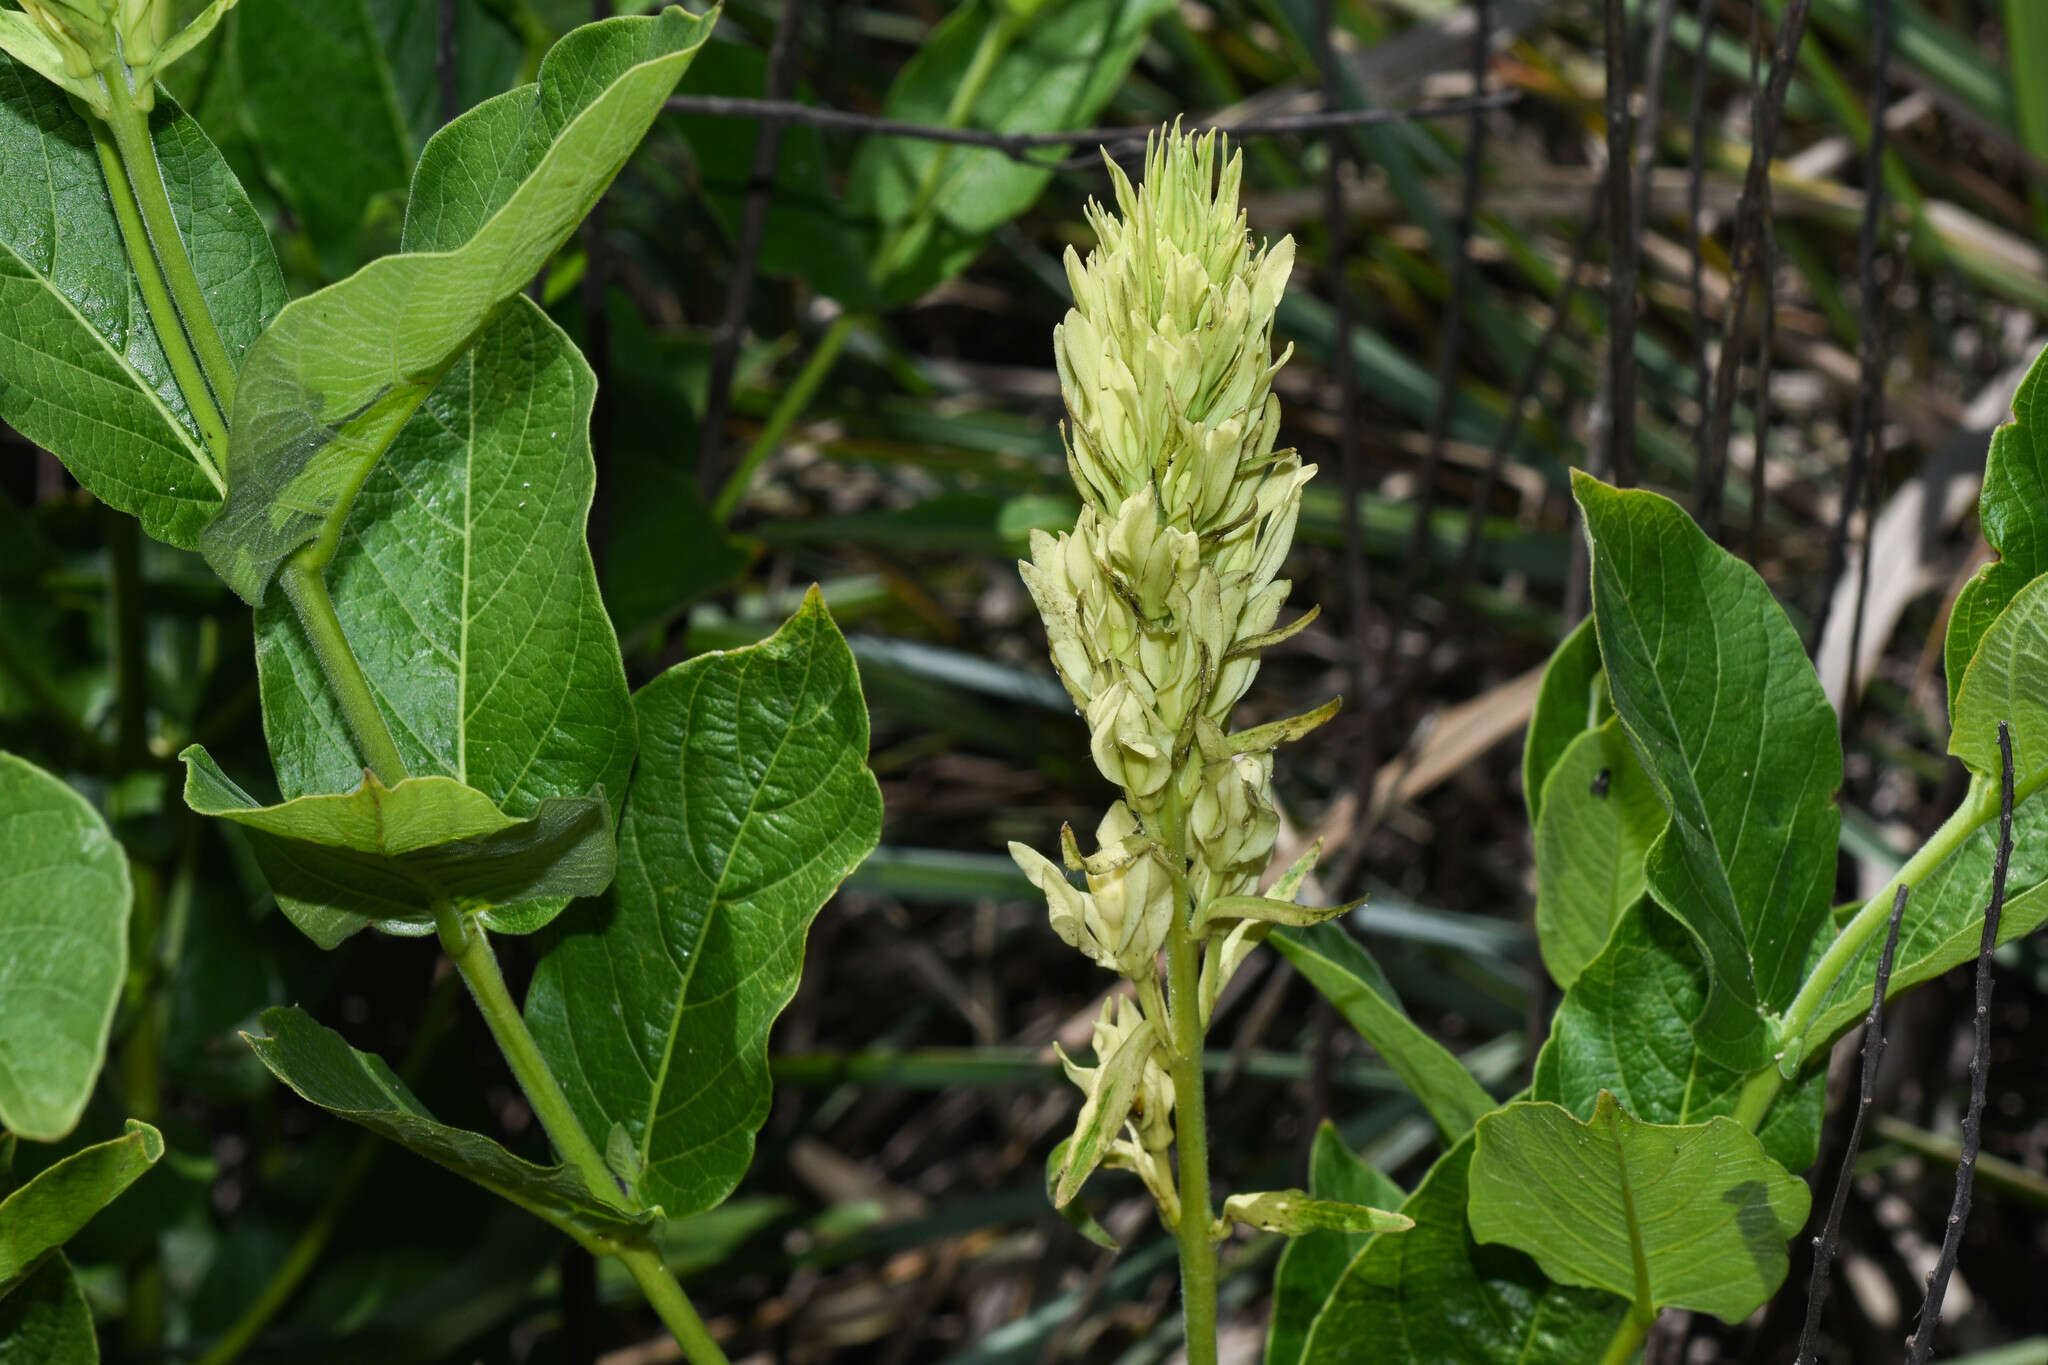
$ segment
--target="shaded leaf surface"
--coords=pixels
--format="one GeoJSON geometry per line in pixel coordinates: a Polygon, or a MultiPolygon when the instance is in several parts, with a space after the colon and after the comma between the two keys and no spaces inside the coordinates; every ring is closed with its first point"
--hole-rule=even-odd
{"type": "Polygon", "coordinates": [[[1454,1142],[1470,1131],[1477,1118],[1494,1107],[1492,1099],[1453,1054],[1429,1036],[1407,1016],[1391,986],[1366,948],[1335,922],[1304,928],[1277,928],[1267,940],[1305,976],[1386,1061],[1425,1108],[1448,1141],[1454,1142]]]}
{"type": "Polygon", "coordinates": [[[0,753],[0,954],[0,1126],[35,1141],[54,1141],[70,1132],[82,1113],[104,1060],[111,1024],[124,981],[132,890],[126,856],[95,809],[61,780],[12,754],[0,753]]]}
{"type": "Polygon", "coordinates": [[[1967,669],[1987,631],[2021,590],[2048,570],[2048,413],[2040,406],[2048,396],[2048,350],[2035,361],[2017,389],[2013,403],[2014,419],[1995,430],[1989,445],[1980,502],[1980,532],[1999,558],[1981,568],[1958,594],[1950,613],[1944,645],[1945,671],[1952,718],[1967,669]]]}
{"type": "Polygon", "coordinates": [[[92,1316],[69,1263],[60,1255],[49,1258],[30,1278],[0,1299],[0,1365],[95,1365],[99,1358],[92,1316]]]}
{"type": "Polygon", "coordinates": [[[393,438],[493,314],[523,287],[582,218],[629,157],[712,24],[672,7],[652,18],[620,18],[586,26],[556,44],[542,64],[539,83],[487,101],[442,130],[423,152],[411,191],[402,253],[377,259],[349,278],[289,305],[251,351],[238,387],[232,420],[228,502],[201,538],[209,562],[244,599],[258,604],[280,560],[343,515],[393,438]]]}
{"type": "Polygon", "coordinates": [[[156,1128],[131,1119],[122,1138],[91,1145],[47,1167],[0,1202],[0,1294],[29,1271],[43,1255],[62,1246],[161,1157],[165,1146],[156,1128]]]}
{"type": "Polygon", "coordinates": [[[1602,1097],[1589,1124],[1556,1104],[1515,1103],[1479,1122],[1470,1178],[1470,1217],[1473,1234],[1482,1241],[1507,1243],[1529,1253],[1554,1281],[1608,1290],[1654,1310],[1676,1305],[1737,1322],[1773,1295],[1788,1269],[1786,1242],[1802,1227],[1811,1201],[1806,1185],[1768,1157],[1755,1137],[1729,1118],[1691,1126],[1652,1126],[1626,1113],[1611,1094],[1602,1097]]]}
{"type": "Polygon", "coordinates": [[[1835,872],[1841,756],[1834,716],[1796,632],[1755,572],[1707,538],[1679,507],[1657,494],[1614,490],[1584,475],[1573,476],[1592,551],[1593,613],[1615,708],[1672,819],[1649,853],[1646,878],[1651,893],[1697,937],[1713,974],[1713,993],[1694,1031],[1702,1047],[1728,1066],[1748,1069],[1762,1064],[1771,1044],[1761,1009],[1781,1009],[1798,989],[1811,942],[1827,916],[1835,872]]]}
{"type": "Polygon", "coordinates": [[[623,1129],[639,1167],[636,1194],[675,1217],[708,1208],[730,1192],[751,1159],[754,1135],[769,1110],[766,1035],[796,987],[805,934],[819,907],[877,842],[881,817],[880,791],[865,766],[869,729],[852,656],[814,589],[796,615],[769,641],[741,650],[695,658],[667,671],[635,696],[643,750],[619,833],[620,878],[612,893],[565,916],[533,979],[525,1010],[535,1036],[588,1131],[623,1129]]]}
{"type": "MultiPolygon", "coordinates": [[[[220,505],[222,483],[171,373],[128,261],[89,125],[55,86],[11,59],[0,55],[0,417],[32,442],[55,453],[96,497],[139,518],[148,534],[186,549],[197,547],[202,526],[220,505]]],[[[220,155],[192,119],[161,94],[151,124],[165,185],[199,280],[231,356],[240,357],[286,300],[285,287],[264,226],[220,155]]]]}
{"type": "MultiPolygon", "coordinates": [[[[328,572],[330,591],[409,774],[442,776],[474,789],[511,817],[533,816],[552,798],[585,798],[602,787],[615,810],[623,799],[635,749],[634,717],[617,641],[602,604],[584,530],[596,477],[588,435],[596,379],[566,335],[523,297],[498,317],[474,349],[458,360],[373,473],[348,521],[343,548],[328,572]]],[[[259,610],[257,652],[266,730],[281,791],[288,797],[349,790],[363,778],[353,739],[295,613],[280,599],[259,610]]],[[[536,929],[566,903],[557,895],[496,928],[536,929]]]]}
{"type": "Polygon", "coordinates": [[[1474,1142],[1469,1135],[1439,1159],[1400,1211],[1415,1220],[1415,1229],[1399,1236],[1373,1238],[1349,1264],[1314,1323],[1302,1359],[1310,1365],[1442,1365],[1446,1362],[1516,1361],[1524,1365],[1580,1365],[1598,1359],[1627,1306],[1610,1294],[1551,1283],[1528,1257],[1510,1248],[1477,1244],[1467,1229],[1468,1176],[1474,1142]]]}
{"type": "Polygon", "coordinates": [[[1616,719],[1575,738],[1555,765],[1535,828],[1537,879],[1536,926],[1544,962],[1554,980],[1566,989],[1604,946],[1616,920],[1644,894],[1647,851],[1668,822],[1664,808],[1616,719]]]}
{"type": "MultiPolygon", "coordinates": [[[[1282,1251],[1274,1273],[1273,1302],[1264,1357],[1266,1365],[1294,1365],[1301,1360],[1314,1319],[1357,1252],[1371,1240],[1372,1233],[1322,1230],[1291,1237],[1282,1251]]],[[[1318,1127],[1310,1153],[1310,1192],[1317,1197],[1376,1208],[1399,1208],[1406,1198],[1396,1182],[1351,1152],[1334,1125],[1325,1119],[1318,1127]]]]}
{"type": "Polygon", "coordinates": [[[616,869],[609,809],[602,797],[550,799],[523,820],[506,815],[481,793],[443,776],[409,778],[388,789],[366,771],[351,792],[308,796],[262,806],[225,776],[205,751],[194,746],[181,755],[187,765],[186,803],[198,814],[234,821],[248,832],[260,865],[286,915],[322,948],[331,948],[370,923],[397,932],[426,933],[433,923],[433,905],[444,898],[466,907],[482,907],[485,924],[505,931],[524,932],[529,905],[602,892],[616,869]]]}
{"type": "Polygon", "coordinates": [[[617,1205],[614,1192],[593,1193],[576,1172],[567,1165],[544,1167],[514,1156],[489,1137],[437,1122],[381,1058],[358,1050],[295,1006],[267,1009],[260,1019],[265,1035],[243,1035],[267,1068],[304,1099],[401,1145],[556,1224],[607,1236],[644,1230],[652,1216],[634,1216],[617,1205]]]}

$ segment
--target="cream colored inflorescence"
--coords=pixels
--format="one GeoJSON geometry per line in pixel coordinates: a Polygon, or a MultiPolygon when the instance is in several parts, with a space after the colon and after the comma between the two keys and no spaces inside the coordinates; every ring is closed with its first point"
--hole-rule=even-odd
{"type": "Polygon", "coordinates": [[[1075,302],[1054,335],[1070,471],[1085,504],[1071,533],[1036,533],[1021,573],[1045,621],[1055,668],[1089,726],[1096,767],[1125,793],[1098,825],[1091,855],[1065,830],[1062,862],[1086,881],[1081,890],[1052,859],[1014,842],[1010,852],[1048,901],[1053,928],[1069,944],[1135,983],[1138,997],[1096,1023],[1097,1068],[1068,1068],[1090,1098],[1081,1125],[1107,1122],[1118,1135],[1100,1151],[1077,1130],[1058,1194],[1065,1203],[1095,1160],[1136,1169],[1156,1194],[1173,1186],[1164,1172],[1173,1086],[1160,1062],[1171,1046],[1158,959],[1177,922],[1205,941],[1200,1009],[1205,1023],[1219,988],[1270,924],[1255,896],[1277,839],[1270,749],[1328,714],[1230,735],[1230,716],[1258,671],[1259,651],[1307,622],[1274,630],[1290,584],[1279,576],[1313,467],[1275,445],[1281,412],[1271,382],[1287,355],[1272,356],[1274,317],[1295,256],[1291,237],[1255,250],[1238,204],[1241,160],[1218,135],[1187,136],[1174,129],[1152,139],[1138,187],[1111,162],[1117,208],[1087,207],[1099,244],[1084,260],[1070,247],[1065,263],[1075,302]],[[1116,1054],[1134,1039],[1149,1052],[1124,1115],[1101,1113],[1116,1054]]]}

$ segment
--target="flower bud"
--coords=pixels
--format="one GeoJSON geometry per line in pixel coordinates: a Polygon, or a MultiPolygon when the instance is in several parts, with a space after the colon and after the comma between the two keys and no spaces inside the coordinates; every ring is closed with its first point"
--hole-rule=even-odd
{"type": "Polygon", "coordinates": [[[1024,844],[1012,842],[1009,850],[1023,872],[1047,898],[1052,927],[1063,940],[1103,966],[1135,981],[1152,977],[1173,918],[1174,897],[1171,877],[1151,840],[1141,836],[1136,818],[1124,803],[1117,802],[1097,827],[1098,853],[1083,859],[1069,830],[1062,832],[1069,865],[1085,873],[1088,891],[1077,890],[1058,866],[1024,844]]]}
{"type": "Polygon", "coordinates": [[[1171,771],[1171,756],[1174,734],[1139,694],[1144,680],[1127,677],[1114,683],[1091,702],[1084,712],[1091,731],[1091,752],[1099,770],[1109,781],[1125,789],[1134,801],[1145,803],[1163,789],[1171,771]]]}

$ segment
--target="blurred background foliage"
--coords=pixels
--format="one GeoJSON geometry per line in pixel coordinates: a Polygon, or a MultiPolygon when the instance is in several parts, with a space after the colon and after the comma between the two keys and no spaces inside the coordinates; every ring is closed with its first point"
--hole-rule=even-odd
{"type": "MultiPolygon", "coordinates": [[[[775,1036],[779,1096],[749,1184],[717,1213],[670,1226],[667,1250],[737,1360],[1162,1361],[1176,1348],[1170,1252],[1136,1187],[1106,1181],[1095,1211],[1127,1244],[1113,1259],[1046,1208],[1042,1160],[1072,1115],[1048,1045],[1083,1046],[1106,980],[1063,951],[1001,845],[1045,845],[1104,797],[1012,564],[1030,530],[1072,520],[1049,339],[1068,302],[1061,253],[1088,245],[1081,206],[1109,183],[1088,145],[974,149],[853,128],[765,127],[715,98],[772,98],[915,123],[1025,133],[1190,121],[1271,125],[1243,139],[1249,225],[1302,250],[1283,313],[1285,439],[1319,463],[1293,568],[1295,602],[1325,615],[1271,656],[1248,720],[1347,694],[1342,718],[1280,766],[1291,844],[1322,836],[1330,897],[1371,896],[1352,919],[1411,1008],[1503,1096],[1519,1087],[1549,1014],[1528,925],[1532,872],[1516,763],[1537,669],[1584,603],[1565,472],[1581,464],[1673,493],[1755,563],[1808,634],[1848,739],[1842,899],[1875,885],[1955,801],[1938,646],[1947,601],[1986,554],[1972,522],[1985,445],[2048,318],[2048,6],[2011,0],[1632,0],[1293,0],[733,0],[682,94],[586,230],[532,286],[601,372],[594,545],[636,682],[689,654],[760,638],[818,580],[861,660],[888,812],[884,848],[818,920],[801,993],[775,1036]],[[1743,193],[1781,23],[1805,23],[1761,195],[1743,193]],[[1285,132],[1302,115],[1445,106],[1449,115],[1285,132]],[[1886,138],[1869,258],[1860,255],[1874,109],[1886,138]],[[1760,257],[1747,297],[1734,268],[1747,221],[1760,257]],[[1731,366],[1725,442],[1705,376],[1731,366]],[[1606,171],[1618,150],[1629,181],[1617,220],[1606,171]]],[[[436,1112],[538,1151],[543,1139],[427,944],[369,937],[322,956],[277,916],[243,846],[182,809],[171,756],[194,740],[244,768],[262,764],[248,614],[193,558],[148,541],[7,432],[0,477],[0,744],[61,772],[107,812],[137,872],[134,966],[101,1096],[73,1143],[110,1135],[127,1114],[160,1124],[171,1154],[72,1246],[112,1360],[643,1362],[669,1358],[629,1291],[544,1227],[413,1158],[345,1132],[274,1086],[236,1034],[265,1005],[298,1002],[405,1067],[436,1112]]],[[[263,207],[296,288],[313,288],[396,246],[411,163],[441,121],[520,82],[590,0],[245,0],[175,86],[263,207]]],[[[1412,1181],[1433,1141],[1418,1107],[1288,966],[1267,954],[1225,996],[1212,1106],[1227,1187],[1298,1182],[1319,1119],[1394,1178],[1412,1181]]],[[[1966,986],[1946,979],[1900,1006],[1827,1325],[1840,1359],[1894,1360],[1946,1209],[1968,1056],[1966,986]]],[[[1981,1361],[2047,1362],[2048,958],[2026,943],[2003,951],[1980,1197],[1948,1308],[1952,1341],[1981,1361]]],[[[1789,1361],[1800,1291],[1739,1329],[1669,1314],[1661,1360],[1789,1361]]],[[[1229,1250],[1227,1350],[1255,1358],[1277,1242],[1253,1237],[1229,1250]]]]}

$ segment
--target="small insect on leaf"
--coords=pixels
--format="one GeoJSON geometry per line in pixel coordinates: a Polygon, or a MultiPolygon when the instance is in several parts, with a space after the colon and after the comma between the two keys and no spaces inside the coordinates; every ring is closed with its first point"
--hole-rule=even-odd
{"type": "Polygon", "coordinates": [[[1604,799],[1608,796],[1612,778],[1611,769],[1602,768],[1594,776],[1591,783],[1591,794],[1596,798],[1604,799]]]}

